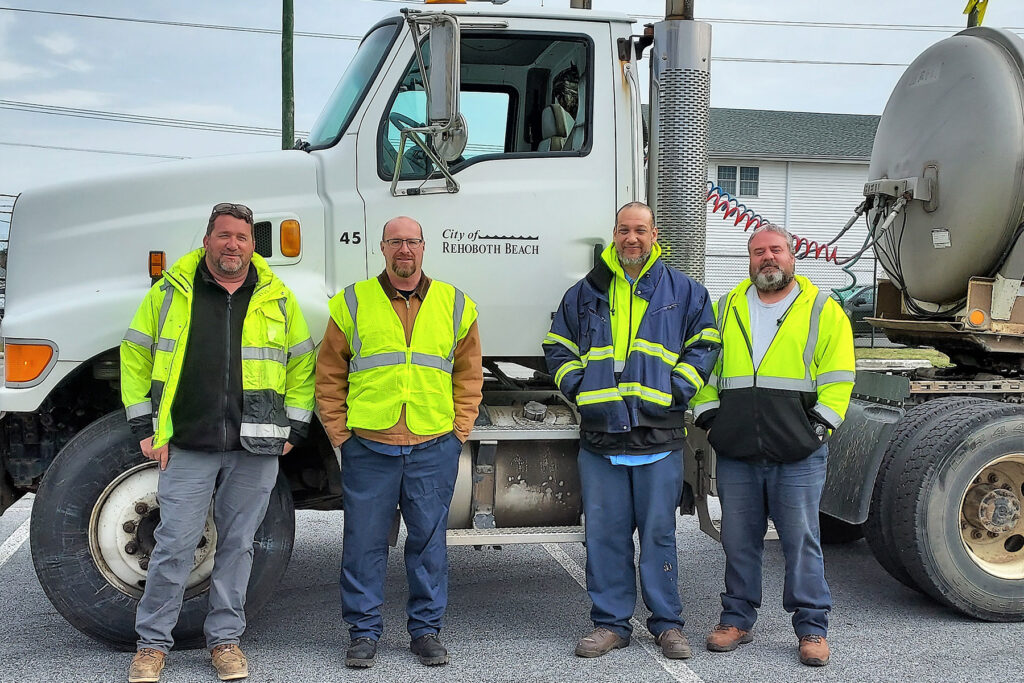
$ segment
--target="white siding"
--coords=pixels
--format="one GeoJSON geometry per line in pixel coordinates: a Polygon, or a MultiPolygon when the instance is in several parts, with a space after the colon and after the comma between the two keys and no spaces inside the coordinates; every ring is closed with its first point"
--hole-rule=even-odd
{"type": "MultiPolygon", "coordinates": [[[[863,198],[862,189],[867,177],[867,163],[744,160],[740,158],[712,158],[709,162],[708,179],[716,181],[718,165],[755,166],[760,167],[760,186],[757,198],[739,197],[742,203],[771,222],[782,225],[798,236],[826,243],[837,235],[863,198]],[[789,168],[787,187],[787,163],[789,168]]],[[[733,218],[722,220],[723,212],[713,214],[708,204],[706,285],[714,298],[720,296],[748,275],[747,240],[750,232],[744,231],[745,221],[735,226],[733,218]]],[[[808,277],[818,286],[829,289],[846,285],[850,278],[835,263],[809,258],[797,262],[797,272],[808,277]]],[[[840,258],[858,251],[868,233],[862,219],[838,244],[840,258]]],[[[851,269],[857,274],[859,284],[870,284],[873,276],[873,255],[871,251],[851,269]]]]}

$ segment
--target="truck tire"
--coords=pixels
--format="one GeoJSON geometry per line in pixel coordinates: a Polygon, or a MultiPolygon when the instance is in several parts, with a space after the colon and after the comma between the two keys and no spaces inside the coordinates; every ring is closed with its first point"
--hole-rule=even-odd
{"type": "Polygon", "coordinates": [[[1024,406],[996,403],[961,406],[950,410],[909,443],[906,464],[898,474],[893,522],[893,537],[903,566],[920,588],[933,598],[973,617],[989,621],[1024,621],[1024,441],[1024,406]]]}
{"type": "Polygon", "coordinates": [[[819,520],[820,540],[822,544],[833,545],[850,543],[863,537],[862,525],[852,524],[819,511],[819,520]]]}
{"type": "Polygon", "coordinates": [[[897,546],[893,542],[892,524],[896,485],[899,471],[904,465],[907,455],[907,445],[929,429],[931,424],[951,411],[963,406],[981,403],[993,405],[997,402],[977,398],[953,396],[935,399],[911,408],[899,422],[879,466],[872,492],[869,514],[863,526],[865,539],[879,564],[894,578],[915,591],[922,591],[901,563],[897,546]]]}
{"type": "MultiPolygon", "coordinates": [[[[48,469],[37,492],[30,523],[30,543],[34,567],[43,590],[58,612],[74,627],[95,640],[123,650],[136,649],[135,614],[145,580],[145,570],[152,545],[152,530],[156,525],[156,463],[144,458],[127,425],[123,411],[116,411],[90,424],[67,443],[48,469]],[[129,521],[135,533],[128,533],[129,521]]],[[[280,474],[264,519],[255,536],[255,550],[246,606],[247,617],[255,615],[269,598],[288,565],[294,538],[294,507],[287,479],[280,474]]],[[[204,647],[203,624],[208,606],[209,571],[213,563],[216,533],[210,519],[196,555],[203,562],[192,571],[174,636],[176,648],[204,647]]]]}

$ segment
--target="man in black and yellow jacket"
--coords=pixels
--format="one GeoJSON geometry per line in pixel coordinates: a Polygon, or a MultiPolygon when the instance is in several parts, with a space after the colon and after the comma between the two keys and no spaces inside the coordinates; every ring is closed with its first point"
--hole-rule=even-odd
{"type": "Polygon", "coordinates": [[[826,472],[827,436],[844,420],[855,377],[855,358],[850,322],[838,304],[804,277],[796,276],[793,237],[785,229],[772,225],[755,230],[748,243],[751,276],[719,300],[714,310],[722,338],[722,351],[711,378],[691,403],[698,426],[707,429],[709,440],[717,455],[717,486],[722,508],[722,543],[727,556],[721,620],[708,637],[707,646],[710,651],[729,651],[752,640],[751,631],[760,606],[763,540],[769,514],[775,523],[785,556],[786,570],[783,606],[789,612],[800,643],[801,662],[819,667],[828,663],[829,650],[826,638],[831,597],[825,578],[819,535],[818,512],[826,472]]]}

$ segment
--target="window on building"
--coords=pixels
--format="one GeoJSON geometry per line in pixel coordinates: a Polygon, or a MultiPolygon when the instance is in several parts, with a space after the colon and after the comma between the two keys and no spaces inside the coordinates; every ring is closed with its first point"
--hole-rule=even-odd
{"type": "Polygon", "coordinates": [[[719,165],[717,168],[717,184],[726,192],[732,195],[736,195],[737,170],[737,166],[727,166],[719,165]]]}
{"type": "Polygon", "coordinates": [[[717,165],[717,185],[731,195],[745,197],[757,197],[759,192],[759,167],[755,167],[728,165],[717,165]]]}
{"type": "Polygon", "coordinates": [[[759,185],[759,167],[740,167],[739,180],[740,178],[739,191],[739,196],[755,197],[758,195],[759,185]]]}

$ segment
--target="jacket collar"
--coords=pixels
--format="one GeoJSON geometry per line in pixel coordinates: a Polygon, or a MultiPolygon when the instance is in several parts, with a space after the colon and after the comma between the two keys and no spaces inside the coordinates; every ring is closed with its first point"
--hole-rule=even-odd
{"type": "MultiPolygon", "coordinates": [[[[598,262],[585,278],[592,288],[603,298],[607,298],[607,294],[615,278],[620,278],[627,283],[624,271],[619,263],[613,242],[602,253],[598,262]]],[[[649,300],[651,294],[657,287],[665,271],[665,266],[660,258],[662,250],[660,245],[655,241],[650,256],[637,279],[637,283],[647,283],[649,286],[641,286],[636,293],[643,298],[649,300]]]]}
{"type": "MultiPolygon", "coordinates": [[[[205,259],[205,248],[200,248],[186,254],[173,264],[171,268],[164,272],[164,279],[177,289],[187,296],[191,296],[195,276],[200,264],[205,259]]],[[[283,295],[283,284],[272,271],[264,258],[258,254],[254,253],[251,260],[250,268],[254,269],[257,277],[254,294],[254,299],[262,292],[272,295],[280,290],[283,295]],[[268,289],[267,285],[282,285],[268,289]]]]}
{"type": "MultiPolygon", "coordinates": [[[[388,299],[405,298],[393,285],[385,270],[380,273],[377,278],[388,299]]],[[[431,279],[426,274],[421,272],[421,277],[417,286],[413,291],[413,295],[418,296],[421,301],[425,298],[431,282],[431,279]]]]}

